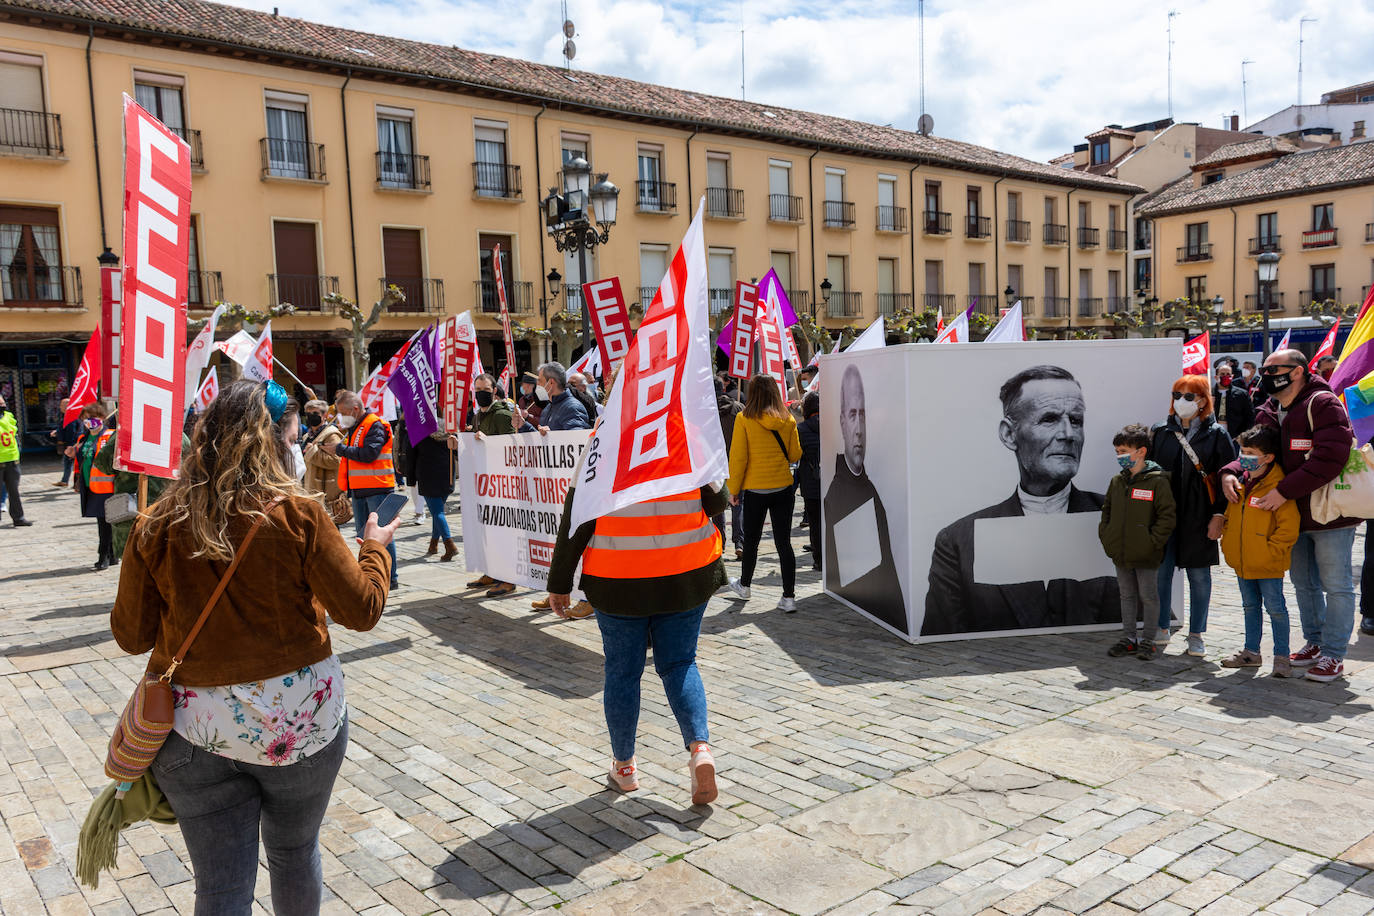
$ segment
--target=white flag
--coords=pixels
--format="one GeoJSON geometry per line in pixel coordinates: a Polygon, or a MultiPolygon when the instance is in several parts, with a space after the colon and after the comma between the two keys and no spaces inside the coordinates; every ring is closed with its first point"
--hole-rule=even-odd
{"type": "Polygon", "coordinates": [[[880,316],[846,348],[844,352],[851,352],[869,349],[881,348],[885,346],[885,326],[884,317],[880,316]]]}
{"type": "Polygon", "coordinates": [[[243,368],[243,374],[244,378],[260,382],[266,382],[271,380],[274,366],[272,341],[270,327],[270,320],[265,325],[261,334],[243,368]]]}
{"type": "Polygon", "coordinates": [[[605,410],[597,424],[577,472],[571,516],[572,528],[629,505],[692,490],[728,476],[726,450],[715,399],[708,307],[706,254],[703,229],[704,198],[659,287],[660,295],[649,308],[624,359],[605,410]]]}
{"type": "Polygon", "coordinates": [[[988,343],[1005,342],[1021,342],[1025,341],[1022,313],[1022,301],[1017,300],[982,342],[988,343]]]}
{"type": "Polygon", "coordinates": [[[192,401],[195,412],[200,413],[204,411],[219,393],[218,377],[216,368],[211,368],[203,383],[199,387],[192,401]]]}
{"type": "Polygon", "coordinates": [[[964,343],[969,342],[969,331],[968,314],[966,310],[949,322],[936,338],[934,343],[964,343]]]}
{"type": "Polygon", "coordinates": [[[593,346],[568,368],[569,373],[576,372],[585,375],[589,380],[600,377],[601,369],[600,348],[593,346]]]}
{"type": "Polygon", "coordinates": [[[215,347],[235,362],[242,366],[246,364],[256,344],[252,336],[242,329],[226,340],[218,343],[215,347]]]}
{"type": "Polygon", "coordinates": [[[201,380],[201,374],[208,365],[214,348],[214,335],[218,320],[225,309],[225,305],[221,304],[215,307],[207,323],[188,347],[186,354],[186,403],[189,407],[195,403],[201,380]]]}

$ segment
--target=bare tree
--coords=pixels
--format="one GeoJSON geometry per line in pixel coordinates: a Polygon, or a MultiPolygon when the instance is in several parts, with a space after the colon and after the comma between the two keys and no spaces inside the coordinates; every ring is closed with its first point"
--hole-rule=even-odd
{"type": "Polygon", "coordinates": [[[370,338],[368,332],[379,320],[385,311],[406,301],[406,295],[397,285],[389,284],[382,295],[372,306],[366,315],[358,304],[336,293],[327,294],[323,300],[334,306],[338,313],[349,320],[351,327],[351,346],[352,367],[351,384],[356,386],[361,384],[368,372],[370,338]]]}

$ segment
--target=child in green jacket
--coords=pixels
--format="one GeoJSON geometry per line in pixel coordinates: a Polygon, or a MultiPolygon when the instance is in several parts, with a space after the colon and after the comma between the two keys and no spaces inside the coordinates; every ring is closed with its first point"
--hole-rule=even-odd
{"type": "Polygon", "coordinates": [[[1162,561],[1166,544],[1176,525],[1176,509],[1168,474],[1146,457],[1151,441],[1149,430],[1141,424],[1129,424],[1112,439],[1122,471],[1113,477],[1108,488],[1099,525],[1099,537],[1107,555],[1115,564],[1121,600],[1123,636],[1107,652],[1114,658],[1134,653],[1140,660],[1151,660],[1158,654],[1154,642],[1159,614],[1157,571],[1162,561]],[[1141,640],[1136,639],[1137,617],[1143,620],[1141,640]]]}

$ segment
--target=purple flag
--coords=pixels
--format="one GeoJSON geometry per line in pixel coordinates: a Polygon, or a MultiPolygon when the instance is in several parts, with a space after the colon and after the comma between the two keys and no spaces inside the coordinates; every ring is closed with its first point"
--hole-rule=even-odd
{"type": "MultiPolygon", "coordinates": [[[[759,285],[758,297],[760,302],[765,301],[769,292],[770,283],[776,289],[776,297],[780,307],[784,328],[790,328],[799,321],[784,288],[774,270],[770,268],[768,272],[763,278],[759,285]]],[[[717,346],[728,355],[730,354],[731,340],[734,326],[733,317],[724,326],[717,340],[717,346]]]]}
{"type": "Polygon", "coordinates": [[[407,430],[412,446],[439,429],[440,423],[437,407],[438,374],[435,369],[434,360],[435,330],[430,328],[423,332],[425,336],[410,347],[388,381],[387,386],[395,397],[403,412],[407,430]]]}

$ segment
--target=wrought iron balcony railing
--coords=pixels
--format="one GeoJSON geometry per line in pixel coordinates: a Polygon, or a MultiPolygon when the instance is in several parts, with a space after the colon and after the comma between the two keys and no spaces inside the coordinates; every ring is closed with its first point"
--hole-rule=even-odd
{"type": "Polygon", "coordinates": [[[334,310],[324,298],[328,294],[340,292],[338,276],[286,274],[267,274],[269,290],[269,305],[292,304],[298,311],[319,313],[330,312],[334,310]]]}
{"type": "Polygon", "coordinates": [[[397,153],[388,151],[380,151],[376,153],[377,181],[381,188],[408,190],[431,190],[429,156],[397,153]]]}
{"type": "Polygon", "coordinates": [[[707,187],[706,192],[707,216],[711,218],[724,219],[742,219],[744,215],[744,193],[742,189],[725,187],[707,187]]]}
{"type": "Polygon", "coordinates": [[[393,313],[418,314],[442,314],[445,310],[443,281],[439,279],[412,277],[383,277],[378,281],[383,295],[387,287],[393,285],[399,288],[406,296],[405,302],[393,306],[389,311],[393,313]]]}
{"type": "Polygon", "coordinates": [[[480,197],[516,200],[522,198],[522,188],[520,166],[502,163],[473,161],[474,193],[480,197]]]}
{"type": "Polygon", "coordinates": [[[0,152],[5,152],[39,156],[60,157],[64,152],[60,115],[39,111],[0,108],[0,152]]]}
{"type": "Polygon", "coordinates": [[[326,179],[324,145],[312,142],[270,137],[260,139],[262,176],[324,182],[326,179]]]}

